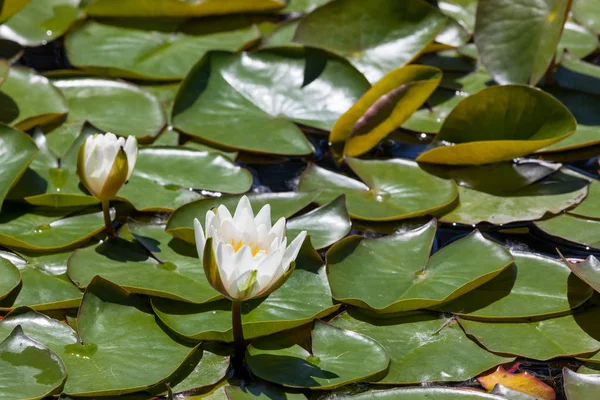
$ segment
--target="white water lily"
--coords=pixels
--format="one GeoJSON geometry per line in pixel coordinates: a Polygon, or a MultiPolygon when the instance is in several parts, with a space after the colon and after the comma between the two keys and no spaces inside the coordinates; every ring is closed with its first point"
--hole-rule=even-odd
{"type": "Polygon", "coordinates": [[[77,171],[81,181],[91,194],[100,200],[105,201],[113,199],[118,191],[131,176],[137,159],[138,150],[136,137],[128,136],[126,140],[122,137],[118,137],[112,133],[90,135],[81,147],[78,154],[77,171]]]}
{"type": "Polygon", "coordinates": [[[199,220],[194,220],[195,237],[198,254],[203,261],[204,269],[210,284],[227,298],[237,301],[266,296],[284,283],[290,275],[295,265],[295,260],[306,237],[306,231],[301,232],[288,246],[285,232],[286,226],[286,218],[280,218],[272,227],[270,205],[265,205],[255,217],[249,199],[244,195],[240,200],[233,216],[225,206],[221,205],[215,210],[207,211],[204,231],[199,220]]]}

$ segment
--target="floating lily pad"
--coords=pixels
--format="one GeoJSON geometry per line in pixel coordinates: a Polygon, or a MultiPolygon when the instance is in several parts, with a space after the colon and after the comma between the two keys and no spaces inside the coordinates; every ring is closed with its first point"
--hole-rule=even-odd
{"type": "Polygon", "coordinates": [[[444,71],[444,75],[441,85],[430,97],[427,101],[426,106],[415,112],[402,126],[403,128],[418,132],[435,133],[439,132],[444,122],[452,110],[465,98],[495,83],[492,78],[486,71],[448,72],[444,71]]]}
{"type": "Polygon", "coordinates": [[[247,350],[246,362],[253,374],[265,380],[286,386],[299,388],[324,389],[333,389],[353,382],[366,381],[388,369],[390,358],[385,349],[374,340],[366,336],[342,329],[317,320],[311,334],[311,350],[309,351],[294,343],[293,339],[284,333],[277,336],[257,340],[251,343],[247,350]]]}
{"type": "Polygon", "coordinates": [[[500,396],[504,399],[511,400],[540,400],[535,397],[525,393],[511,389],[506,387],[501,384],[496,384],[490,394],[494,394],[500,396]]]}
{"type": "MultiPolygon", "coordinates": [[[[8,260],[17,268],[22,280],[18,288],[7,297],[0,301],[0,310],[7,311],[18,307],[25,306],[37,310],[51,310],[78,307],[81,301],[82,294],[67,276],[67,260],[71,255],[72,251],[63,251],[49,254],[23,253],[19,255],[7,252],[0,252],[1,262],[8,260]]],[[[9,276],[5,272],[4,276],[9,276]]]]}
{"type": "Polygon", "coordinates": [[[0,258],[0,277],[0,300],[6,298],[21,282],[21,275],[18,269],[9,261],[3,258],[0,258]]]}
{"type": "Polygon", "coordinates": [[[321,193],[316,200],[319,204],[328,203],[341,194],[345,194],[349,214],[355,218],[376,221],[388,221],[423,216],[437,212],[453,203],[457,197],[457,189],[453,181],[439,178],[426,172],[416,162],[402,159],[380,160],[363,160],[350,158],[346,161],[363,182],[325,169],[311,164],[301,177],[298,189],[302,191],[322,189],[321,193]]]}
{"type": "Polygon", "coordinates": [[[11,17],[17,12],[28,4],[32,0],[4,0],[0,9],[0,23],[3,23],[11,17]]]}
{"type": "Polygon", "coordinates": [[[243,193],[250,189],[252,182],[252,177],[249,171],[239,166],[221,154],[178,147],[155,147],[139,149],[137,162],[132,176],[129,181],[118,193],[118,198],[129,201],[135,208],[141,211],[171,211],[194,200],[198,200],[201,196],[191,189],[203,189],[216,192],[235,193],[243,193]]]}
{"type": "Polygon", "coordinates": [[[120,237],[110,238],[97,246],[76,250],[68,261],[68,273],[71,280],[81,288],[86,288],[97,274],[133,293],[151,295],[195,303],[204,303],[222,298],[222,296],[212,288],[206,279],[201,261],[198,257],[195,246],[171,236],[164,231],[164,225],[146,225],[130,222],[123,230],[131,229],[138,240],[130,240],[120,237]]]}
{"type": "Polygon", "coordinates": [[[565,394],[568,400],[584,400],[594,398],[600,395],[600,375],[592,375],[576,373],[565,367],[563,371],[564,386],[565,394]]]}
{"type": "Polygon", "coordinates": [[[35,126],[52,122],[58,119],[69,111],[68,105],[61,93],[47,78],[37,74],[34,70],[21,66],[12,66],[9,71],[8,76],[0,88],[0,106],[3,111],[0,121],[11,125],[21,130],[27,130],[35,126]]]}
{"type": "Polygon", "coordinates": [[[535,226],[548,235],[576,244],[590,248],[600,249],[600,237],[597,236],[600,231],[600,221],[565,213],[552,218],[536,222],[535,226]]]}
{"type": "Polygon", "coordinates": [[[64,156],[60,159],[50,150],[45,136],[39,128],[34,131],[33,138],[39,149],[38,153],[23,176],[17,183],[9,195],[9,199],[24,200],[28,203],[36,206],[59,207],[79,207],[99,204],[98,200],[89,194],[80,182],[76,170],[76,159],[80,147],[88,136],[98,132],[98,130],[86,123],[81,132],[64,156]]]}
{"type": "Polygon", "coordinates": [[[429,258],[437,228],[435,220],[417,229],[376,239],[365,239],[359,236],[352,236],[337,243],[327,252],[327,271],[333,297],[342,302],[384,313],[401,312],[432,307],[456,298],[493,279],[512,264],[513,258],[506,248],[484,238],[478,231],[444,248],[429,258]]]}
{"type": "Polygon", "coordinates": [[[562,57],[558,68],[555,75],[557,82],[563,87],[577,90],[588,93],[600,95],[600,66],[580,60],[572,54],[564,53],[562,57]]]}
{"type": "Polygon", "coordinates": [[[105,396],[131,393],[149,388],[167,380],[195,350],[191,345],[182,344],[169,336],[157,323],[152,311],[142,299],[100,278],[96,278],[87,290],[78,315],[78,334],[67,325],[38,313],[24,309],[16,310],[0,322],[0,336],[5,335],[16,325],[21,325],[28,336],[56,352],[63,361],[67,369],[68,378],[63,389],[65,393],[78,396],[105,396]],[[139,368],[144,365],[144,374],[139,374],[139,368]]]}
{"type": "Polygon", "coordinates": [[[577,58],[582,58],[586,57],[598,49],[599,43],[597,34],[571,20],[567,20],[565,23],[557,51],[560,54],[564,48],[577,58]]]}
{"type": "Polygon", "coordinates": [[[13,206],[5,207],[0,218],[0,244],[12,248],[40,251],[55,251],[67,248],[83,242],[104,230],[105,226],[102,212],[94,208],[75,212],[71,209],[53,209],[33,207],[13,206]]]}
{"type": "Polygon", "coordinates": [[[285,392],[282,388],[264,383],[258,383],[260,384],[248,385],[243,388],[232,386],[226,386],[224,389],[228,400],[250,400],[254,399],[263,400],[306,400],[306,398],[303,394],[289,393],[285,392]]]}
{"type": "Polygon", "coordinates": [[[513,319],[555,315],[568,311],[579,306],[592,296],[593,290],[578,278],[571,274],[570,270],[562,261],[538,254],[516,251],[511,251],[515,260],[515,264],[493,280],[445,305],[438,307],[442,311],[455,313],[469,319],[485,320],[494,319],[513,319]]]}
{"type": "Polygon", "coordinates": [[[465,381],[499,364],[511,362],[514,358],[501,357],[488,352],[469,339],[455,322],[450,322],[433,313],[420,312],[409,316],[390,319],[370,319],[357,311],[351,310],[336,317],[331,323],[335,326],[365,335],[380,343],[390,353],[391,361],[388,375],[376,383],[383,384],[420,384],[430,382],[442,382],[465,381]]]}
{"type": "MultiPolygon", "coordinates": [[[[244,337],[248,339],[268,335],[305,324],[315,319],[329,315],[338,309],[340,305],[333,302],[322,261],[312,248],[310,241],[306,240],[296,261],[296,268],[284,285],[264,299],[245,301],[242,306],[242,318],[244,337]]],[[[195,305],[159,298],[153,298],[152,303],[156,314],[168,327],[180,335],[197,340],[215,340],[231,342],[233,338],[231,326],[231,301],[225,300],[199,305],[195,305]]]]}
{"type": "Polygon", "coordinates": [[[106,23],[90,20],[67,36],[65,44],[70,63],[78,67],[90,71],[106,73],[113,76],[142,79],[165,80],[176,80],[183,79],[196,62],[209,50],[224,50],[235,51],[260,38],[260,32],[256,26],[250,24],[248,19],[241,17],[227,17],[201,21],[189,20],[158,21],[141,23],[129,20],[112,20],[106,23]]]}
{"type": "Polygon", "coordinates": [[[600,349],[600,329],[594,326],[600,315],[600,309],[594,307],[593,309],[560,317],[531,322],[483,322],[460,319],[460,323],[467,334],[473,337],[487,349],[496,353],[507,354],[539,360],[547,360],[559,357],[570,357],[595,353],[600,349]]]}
{"type": "Polygon", "coordinates": [[[246,0],[228,0],[225,4],[220,0],[207,0],[200,2],[194,2],[175,0],[161,0],[157,2],[148,3],[146,0],[90,0],[84,9],[89,15],[96,16],[125,17],[184,17],[227,14],[250,12],[262,12],[285,7],[285,0],[253,0],[251,3],[246,0]]]}
{"type": "MultiPolygon", "coordinates": [[[[167,232],[190,243],[195,243],[193,222],[196,217],[203,222],[207,212],[213,208],[222,204],[229,209],[233,211],[240,200],[241,196],[225,196],[223,197],[202,199],[188,204],[177,209],[171,216],[166,227],[167,232]]],[[[279,218],[283,217],[288,218],[309,205],[319,195],[318,191],[310,192],[288,192],[255,194],[251,193],[247,195],[253,206],[254,211],[257,212],[266,204],[270,204],[272,222],[275,223],[279,218]]]]}
{"type": "Polygon", "coordinates": [[[466,389],[445,387],[429,387],[423,388],[411,387],[409,388],[397,388],[386,390],[375,390],[348,397],[348,399],[363,400],[369,400],[373,399],[384,400],[427,400],[431,399],[442,400],[502,400],[506,398],[485,393],[470,389],[466,389]]]}
{"type": "Polygon", "coordinates": [[[573,263],[563,258],[563,260],[565,263],[575,275],[594,289],[595,291],[600,292],[600,263],[597,258],[593,256],[589,256],[584,262],[573,263]]]}
{"type": "Polygon", "coordinates": [[[416,160],[423,162],[458,165],[484,164],[508,160],[531,153],[567,137],[576,130],[576,122],[570,112],[556,99],[540,90],[521,85],[506,85],[486,88],[462,100],[449,114],[436,138],[435,147],[421,154],[416,160]]]}
{"type": "Polygon", "coordinates": [[[28,165],[33,161],[38,151],[36,146],[29,136],[0,123],[0,146],[3,150],[0,154],[0,165],[3,165],[3,171],[0,177],[0,208],[9,191],[17,182],[27,169],[28,165]]]}
{"type": "Polygon", "coordinates": [[[542,180],[507,193],[499,193],[491,192],[486,188],[477,189],[459,186],[459,194],[460,204],[453,210],[441,218],[442,222],[469,224],[476,224],[482,222],[487,222],[500,225],[520,221],[538,220],[549,214],[557,214],[583,201],[588,193],[588,181],[559,171],[542,180]]]}
{"type": "Polygon", "coordinates": [[[180,369],[170,382],[170,386],[173,393],[178,393],[192,390],[196,390],[214,385],[224,378],[229,368],[230,360],[229,356],[216,353],[203,348],[203,352],[196,352],[182,369],[180,369]],[[180,375],[183,379],[178,383],[180,375]]]}
{"type": "Polygon", "coordinates": [[[517,0],[487,0],[478,3],[474,36],[476,45],[483,63],[498,83],[503,84],[515,83],[536,85],[545,73],[553,58],[562,33],[563,25],[569,12],[570,0],[546,0],[522,3],[517,0]],[[514,13],[517,7],[519,12],[514,13]]]}
{"type": "Polygon", "coordinates": [[[10,19],[0,26],[0,37],[16,42],[24,46],[36,46],[43,45],[63,35],[76,20],[84,17],[84,13],[79,8],[80,0],[36,0],[30,2],[11,17],[10,19]]]}
{"type": "Polygon", "coordinates": [[[57,355],[46,347],[26,336],[18,325],[0,344],[0,368],[2,372],[0,379],[0,396],[5,399],[42,399],[59,391],[67,376],[64,364],[57,355]]]}
{"type": "Polygon", "coordinates": [[[326,49],[345,58],[367,77],[371,83],[375,83],[390,71],[408,63],[419,55],[428,44],[432,42],[445,25],[446,19],[440,11],[423,1],[398,2],[393,0],[372,0],[366,3],[360,0],[343,0],[329,3],[313,11],[301,21],[295,35],[295,41],[308,46],[326,49]]]}
{"type": "Polygon", "coordinates": [[[160,103],[155,97],[136,86],[126,82],[106,79],[77,76],[72,77],[56,78],[51,81],[63,94],[67,98],[69,106],[69,113],[66,121],[62,124],[48,133],[48,142],[52,151],[60,157],[65,153],[81,130],[83,125],[86,120],[97,128],[105,132],[111,132],[123,136],[134,135],[140,140],[149,140],[159,134],[166,122],[166,118],[160,103]]]}
{"type": "Polygon", "coordinates": [[[576,20],[580,22],[583,25],[591,29],[597,33],[600,33],[600,5],[594,0],[576,0],[572,6],[572,10],[576,20]]]}
{"type": "Polygon", "coordinates": [[[557,142],[538,151],[539,153],[543,153],[573,150],[600,144],[600,119],[595,111],[600,107],[600,96],[580,92],[572,90],[554,88],[547,91],[560,101],[573,115],[577,122],[577,128],[573,134],[557,142]]]}
{"type": "Polygon", "coordinates": [[[174,105],[172,117],[174,126],[184,132],[208,142],[231,148],[255,152],[291,155],[305,155],[313,152],[312,146],[294,122],[320,129],[329,130],[338,118],[352,106],[369,87],[363,76],[344,61],[317,51],[299,50],[285,53],[266,51],[252,53],[232,54],[221,52],[211,52],[194,67],[181,86],[174,105]]]}
{"type": "Polygon", "coordinates": [[[329,246],[341,239],[350,232],[352,225],[345,203],[345,196],[341,195],[331,202],[311,211],[288,220],[286,226],[286,233],[289,243],[302,231],[307,231],[310,236],[315,249],[321,249],[329,246]]]}
{"type": "Polygon", "coordinates": [[[372,149],[383,139],[394,130],[401,126],[427,99],[435,89],[441,80],[442,73],[439,69],[427,66],[411,65],[391,71],[387,74],[368,91],[343,115],[339,118],[331,131],[329,138],[333,152],[339,157],[343,155],[354,157],[362,155],[372,149]]]}
{"type": "Polygon", "coordinates": [[[471,33],[474,31],[475,25],[475,16],[477,8],[478,0],[441,0],[437,3],[443,13],[455,19],[471,33]]]}

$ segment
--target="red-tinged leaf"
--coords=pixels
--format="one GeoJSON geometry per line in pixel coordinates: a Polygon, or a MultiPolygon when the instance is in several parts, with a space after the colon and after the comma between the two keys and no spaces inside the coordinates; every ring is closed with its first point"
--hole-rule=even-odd
{"type": "Polygon", "coordinates": [[[540,380],[527,372],[517,373],[513,373],[516,368],[512,368],[506,371],[503,366],[499,366],[496,371],[488,375],[483,376],[476,378],[479,382],[486,390],[491,391],[496,384],[500,384],[510,389],[530,395],[541,400],[556,400],[556,394],[553,388],[544,383],[540,380]]]}

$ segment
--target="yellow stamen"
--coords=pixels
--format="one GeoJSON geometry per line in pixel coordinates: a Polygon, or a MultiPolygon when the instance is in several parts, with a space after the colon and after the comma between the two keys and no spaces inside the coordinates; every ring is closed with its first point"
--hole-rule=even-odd
{"type": "MultiPolygon", "coordinates": [[[[235,252],[239,251],[244,245],[243,241],[241,239],[240,241],[236,243],[234,239],[231,239],[231,244],[235,252]]],[[[255,243],[250,243],[249,246],[251,248],[252,256],[256,256],[259,251],[261,251],[261,250],[258,245],[254,244],[255,243]]]]}

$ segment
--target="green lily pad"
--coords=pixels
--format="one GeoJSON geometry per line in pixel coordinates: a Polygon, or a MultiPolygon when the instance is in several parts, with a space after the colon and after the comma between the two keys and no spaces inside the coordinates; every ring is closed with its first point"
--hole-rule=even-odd
{"type": "Polygon", "coordinates": [[[469,224],[469,225],[484,222],[501,225],[513,222],[538,220],[549,214],[557,214],[583,201],[588,193],[588,181],[563,172],[559,171],[544,179],[506,193],[497,193],[486,188],[470,188],[463,186],[459,186],[459,194],[460,204],[453,210],[441,218],[442,222],[469,224]]]}
{"type": "Polygon", "coordinates": [[[137,240],[130,240],[120,237],[110,238],[97,246],[76,250],[68,261],[68,277],[81,288],[87,287],[95,276],[99,275],[133,293],[151,295],[195,303],[203,303],[223,298],[212,288],[206,279],[201,261],[198,257],[195,246],[171,236],[164,231],[164,225],[147,225],[130,222],[123,229],[132,231],[137,240]]]}
{"type": "Polygon", "coordinates": [[[564,389],[567,400],[584,400],[594,398],[600,395],[600,375],[596,374],[597,375],[580,374],[572,371],[565,367],[563,371],[564,389]]]}
{"type": "Polygon", "coordinates": [[[136,86],[127,82],[99,78],[81,77],[59,77],[52,79],[52,83],[59,89],[68,100],[69,112],[67,119],[64,123],[48,133],[48,141],[51,150],[60,157],[71,147],[72,143],[79,133],[85,121],[105,132],[111,132],[123,136],[133,135],[142,141],[148,141],[159,134],[166,122],[166,118],[160,103],[155,97],[136,86]]]}
{"type": "Polygon", "coordinates": [[[572,11],[575,17],[575,19],[583,25],[589,28],[597,33],[600,33],[600,5],[594,0],[576,0],[572,7],[572,11]]]}
{"type": "Polygon", "coordinates": [[[173,393],[178,393],[205,388],[216,384],[224,378],[229,368],[230,360],[229,355],[224,355],[210,351],[204,347],[202,352],[196,352],[171,380],[169,384],[173,393]],[[179,377],[183,378],[179,382],[179,377]]]}
{"type": "Polygon", "coordinates": [[[16,42],[24,46],[36,46],[43,45],[62,36],[76,20],[83,18],[84,14],[79,8],[80,0],[36,0],[30,2],[11,17],[10,19],[0,26],[0,37],[16,42]]]}
{"type": "Polygon", "coordinates": [[[8,72],[8,76],[0,88],[0,107],[3,111],[0,121],[24,131],[38,125],[50,123],[64,116],[69,110],[68,104],[58,89],[46,78],[37,74],[34,70],[21,66],[12,66],[8,72]],[[37,94],[32,97],[32,93],[37,94]]]}
{"type": "Polygon", "coordinates": [[[423,388],[411,387],[409,388],[397,388],[386,390],[376,390],[348,397],[348,399],[363,400],[369,400],[373,399],[382,400],[427,400],[431,399],[442,400],[503,400],[506,398],[470,389],[453,388],[447,387],[429,387],[423,388]]]}
{"type": "Polygon", "coordinates": [[[388,135],[403,124],[428,98],[438,85],[441,79],[442,71],[434,67],[415,65],[410,65],[392,71],[386,75],[369,90],[343,115],[339,118],[331,131],[329,138],[332,151],[339,159],[342,155],[354,157],[360,156],[373,148],[388,135]]]}
{"type": "Polygon", "coordinates": [[[391,361],[389,372],[378,384],[421,384],[431,382],[442,382],[465,381],[497,365],[512,361],[514,358],[501,357],[488,352],[469,339],[455,322],[444,319],[433,313],[420,312],[412,315],[390,319],[370,319],[356,310],[350,310],[333,319],[332,324],[340,328],[354,331],[372,338],[384,347],[390,355],[391,361]]]}
{"type": "Polygon", "coordinates": [[[192,70],[183,82],[174,104],[172,118],[174,127],[204,141],[229,148],[261,153],[292,155],[312,154],[313,148],[295,123],[325,130],[331,129],[337,119],[352,106],[369,87],[363,76],[343,60],[312,50],[291,49],[284,52],[263,51],[252,53],[233,54],[222,52],[210,52],[192,70]]]}
{"type": "Polygon", "coordinates": [[[538,151],[538,153],[546,153],[580,149],[586,147],[594,146],[600,144],[600,119],[595,111],[600,107],[600,96],[593,95],[572,90],[554,88],[547,91],[560,101],[573,115],[578,123],[575,132],[571,135],[557,142],[538,151]]]}
{"type": "Polygon", "coordinates": [[[540,90],[521,85],[506,85],[486,88],[462,100],[449,114],[436,138],[435,147],[419,155],[417,160],[421,162],[456,165],[483,164],[505,161],[531,153],[567,137],[576,130],[576,122],[570,112],[557,100],[540,90]]]}
{"type": "Polygon", "coordinates": [[[475,16],[477,8],[478,0],[441,0],[437,2],[439,7],[443,13],[456,20],[471,33],[475,30],[475,16]]]}
{"type": "Polygon", "coordinates": [[[587,251],[591,248],[596,249],[600,249],[600,238],[597,236],[600,231],[600,221],[565,213],[552,218],[535,222],[535,226],[541,230],[545,234],[583,246],[587,246],[587,251]]]}
{"type": "MultiPolygon", "coordinates": [[[[190,243],[195,243],[193,222],[196,217],[203,222],[207,212],[213,208],[222,204],[230,210],[234,210],[242,196],[223,196],[225,197],[210,198],[202,199],[185,205],[177,209],[171,216],[166,227],[166,231],[175,237],[180,238],[190,243]]],[[[275,223],[279,218],[283,217],[288,218],[304,208],[314,201],[320,192],[313,191],[311,192],[288,192],[255,194],[250,192],[247,196],[252,204],[253,209],[257,212],[266,204],[270,204],[272,222],[275,223]]]]}
{"type": "Polygon", "coordinates": [[[447,19],[439,10],[423,1],[398,2],[393,0],[373,0],[366,2],[359,0],[342,0],[332,2],[316,9],[308,15],[300,22],[295,35],[295,42],[308,46],[322,48],[344,57],[373,83],[378,81],[389,72],[415,59],[435,38],[445,25],[447,19]]]}
{"type": "Polygon", "coordinates": [[[306,400],[305,395],[294,393],[288,393],[277,386],[264,383],[258,383],[260,384],[248,385],[243,388],[232,386],[226,386],[224,390],[227,400],[250,400],[254,399],[261,400],[306,400]]]}
{"type": "Polygon", "coordinates": [[[498,83],[503,84],[515,83],[536,85],[542,77],[553,59],[569,9],[571,1],[567,0],[546,0],[524,3],[517,0],[489,0],[478,3],[474,36],[478,51],[482,62],[498,83]]]}
{"type": "MultiPolygon", "coordinates": [[[[284,285],[264,299],[245,301],[242,306],[242,318],[244,337],[248,339],[271,334],[303,325],[315,319],[324,317],[336,311],[340,305],[333,302],[322,261],[308,240],[306,240],[296,261],[296,268],[284,285]]],[[[197,305],[159,298],[153,298],[152,302],[155,313],[169,328],[182,336],[197,340],[215,340],[231,342],[233,338],[231,326],[231,301],[225,300],[197,305]]]]}
{"type": "Polygon", "coordinates": [[[354,218],[375,221],[386,221],[403,219],[422,216],[438,212],[457,200],[457,188],[453,181],[439,178],[426,172],[416,162],[402,159],[380,160],[364,160],[348,158],[347,163],[360,178],[363,182],[325,169],[311,164],[301,177],[298,189],[303,191],[323,189],[316,200],[320,205],[330,202],[339,195],[345,194],[349,214],[354,218]]]}
{"type": "Polygon", "coordinates": [[[310,352],[294,342],[293,337],[288,336],[284,333],[277,336],[260,339],[253,341],[247,350],[246,361],[253,374],[265,380],[289,387],[319,389],[333,389],[354,382],[365,381],[385,371],[389,366],[390,358],[385,349],[374,340],[366,336],[342,329],[317,320],[311,333],[311,348],[310,352]]]}
{"type": "Polygon", "coordinates": [[[418,132],[435,133],[439,132],[444,122],[453,109],[465,98],[493,84],[493,79],[487,72],[483,71],[451,72],[444,71],[444,75],[441,85],[430,97],[427,101],[426,106],[415,112],[402,126],[402,128],[418,132]]]}
{"type": "Polygon", "coordinates": [[[151,21],[111,20],[107,24],[91,20],[69,34],[65,41],[68,58],[73,65],[88,71],[101,72],[113,76],[138,79],[165,80],[178,80],[183,79],[196,62],[209,50],[221,50],[236,51],[259,39],[261,34],[257,27],[248,23],[248,19],[243,17],[225,17],[199,22],[192,20],[151,21]]]}
{"type": "Polygon", "coordinates": [[[0,6],[0,23],[3,23],[11,17],[17,12],[28,4],[32,0],[4,0],[0,6]]]}
{"type": "Polygon", "coordinates": [[[441,311],[457,314],[469,319],[485,320],[496,319],[515,319],[554,315],[566,312],[581,305],[590,298],[593,292],[591,288],[574,276],[566,265],[562,261],[537,254],[518,251],[512,251],[515,262],[514,266],[501,274],[495,279],[445,305],[438,307],[441,311]]]}
{"type": "Polygon", "coordinates": [[[448,18],[445,25],[435,38],[435,44],[430,44],[426,50],[427,52],[430,46],[438,45],[454,47],[460,47],[467,44],[470,40],[472,35],[461,23],[452,18],[448,18]]]}
{"type": "Polygon", "coordinates": [[[42,399],[59,391],[67,376],[64,364],[54,352],[26,336],[18,325],[0,344],[0,368],[2,372],[0,379],[0,397],[7,399],[42,399]]]}
{"type": "Polygon", "coordinates": [[[21,325],[28,336],[57,353],[66,366],[68,377],[63,390],[67,394],[78,396],[98,396],[121,395],[147,389],[168,380],[180,367],[196,349],[192,346],[180,343],[167,334],[157,322],[146,302],[111,283],[100,278],[96,278],[86,291],[78,316],[78,334],[67,325],[43,315],[26,309],[18,309],[0,322],[0,336],[5,335],[17,325],[21,325]],[[139,373],[139,366],[144,366],[144,374],[139,373]]]}
{"type": "Polygon", "coordinates": [[[246,0],[228,0],[225,4],[220,0],[207,0],[200,2],[194,2],[175,0],[162,0],[149,3],[145,0],[92,0],[87,2],[85,10],[88,14],[93,16],[126,17],[185,17],[228,14],[251,12],[263,12],[281,8],[285,6],[285,1],[281,0],[253,0],[251,3],[246,0]]]}
{"type": "Polygon", "coordinates": [[[81,132],[64,156],[60,159],[50,150],[44,133],[38,129],[34,131],[33,138],[39,149],[38,153],[23,176],[8,195],[10,200],[23,200],[32,205],[50,207],[80,207],[99,204],[98,200],[87,193],[86,189],[80,184],[76,169],[77,169],[76,160],[79,149],[87,137],[98,132],[98,130],[86,123],[81,132]]]}
{"type": "Polygon", "coordinates": [[[3,258],[0,258],[0,270],[2,271],[0,274],[0,300],[5,298],[16,288],[21,284],[21,275],[18,269],[9,261],[3,258]]]}
{"type": "Polygon", "coordinates": [[[563,258],[563,260],[572,272],[580,279],[586,283],[596,291],[600,293],[600,263],[596,257],[592,256],[588,256],[588,258],[583,262],[573,263],[563,258]]]}
{"type": "Polygon", "coordinates": [[[291,20],[280,23],[267,35],[260,41],[260,49],[270,48],[293,47],[302,47],[299,43],[292,42],[298,25],[301,19],[291,19],[291,20]]]}
{"type": "Polygon", "coordinates": [[[318,7],[322,6],[332,0],[288,0],[286,7],[281,10],[280,9],[280,13],[293,13],[298,12],[307,13],[312,11],[318,7]]]}
{"type": "MultiPolygon", "coordinates": [[[[67,259],[72,255],[71,250],[47,254],[27,253],[14,254],[7,252],[0,252],[1,262],[4,263],[6,259],[14,264],[21,276],[21,285],[12,293],[0,302],[0,310],[9,311],[18,307],[25,306],[37,310],[52,310],[78,307],[81,301],[82,294],[67,276],[67,259]]],[[[5,272],[4,276],[9,276],[5,272]]]]}
{"type": "Polygon", "coordinates": [[[322,249],[332,245],[345,236],[350,232],[352,225],[345,203],[345,196],[341,195],[331,202],[311,211],[288,220],[286,226],[286,233],[289,243],[302,231],[307,231],[310,236],[315,249],[322,249]]]}
{"type": "Polygon", "coordinates": [[[522,392],[507,388],[507,387],[500,384],[496,384],[490,393],[499,396],[503,399],[510,400],[537,400],[537,398],[531,395],[522,392]]]}
{"type": "Polygon", "coordinates": [[[570,53],[564,53],[560,61],[560,63],[555,75],[556,80],[562,87],[577,90],[583,92],[600,95],[600,66],[580,60],[570,53]]]}
{"type": "Polygon", "coordinates": [[[102,212],[94,208],[75,212],[71,209],[53,209],[34,207],[13,206],[5,207],[0,218],[0,244],[10,248],[40,251],[55,251],[67,248],[81,243],[104,230],[105,226],[102,212]]]}
{"type": "Polygon", "coordinates": [[[26,171],[28,166],[34,159],[38,151],[36,146],[29,136],[0,123],[0,146],[3,150],[0,154],[0,164],[3,165],[3,172],[0,176],[0,209],[9,191],[18,181],[26,171]]]}
{"type": "Polygon", "coordinates": [[[565,23],[560,41],[559,42],[557,51],[560,55],[563,49],[567,50],[573,55],[578,58],[582,58],[586,57],[598,49],[599,43],[597,34],[591,31],[585,27],[580,25],[574,21],[569,19],[565,23]]]}
{"type": "Polygon", "coordinates": [[[595,327],[595,322],[600,316],[600,309],[596,308],[590,310],[555,318],[531,322],[483,322],[460,319],[460,324],[468,335],[473,337],[487,349],[495,353],[508,354],[539,360],[547,360],[559,357],[570,357],[594,353],[600,350],[600,330],[595,327]]]}
{"type": "Polygon", "coordinates": [[[156,146],[140,149],[133,174],[128,182],[118,193],[118,198],[128,200],[138,211],[171,211],[192,201],[197,200],[202,197],[191,189],[203,189],[216,192],[235,193],[245,193],[252,185],[252,176],[249,171],[239,166],[221,154],[178,147],[160,147],[156,146]]]}
{"type": "Polygon", "coordinates": [[[369,309],[379,313],[392,313],[429,308],[454,299],[493,279],[510,266],[513,262],[513,256],[503,247],[486,239],[477,231],[458,241],[447,246],[429,258],[436,230],[436,220],[417,229],[376,239],[365,239],[359,236],[352,236],[337,243],[327,252],[327,267],[328,277],[334,298],[342,302],[369,309]]]}

